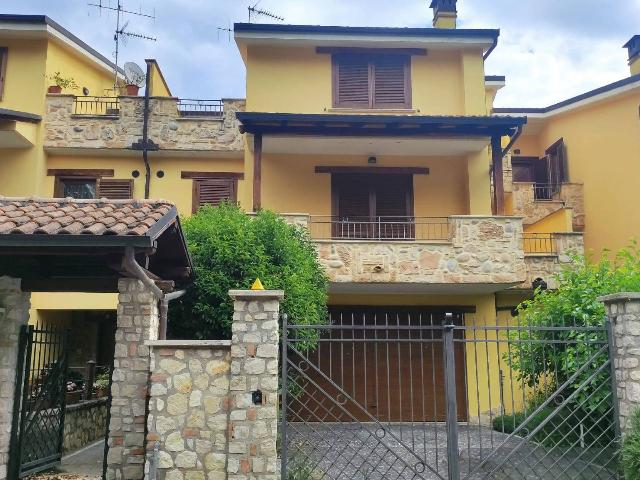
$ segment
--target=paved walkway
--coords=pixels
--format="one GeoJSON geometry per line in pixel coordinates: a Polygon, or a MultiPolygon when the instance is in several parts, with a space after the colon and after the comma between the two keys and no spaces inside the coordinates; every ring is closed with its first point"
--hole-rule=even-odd
{"type": "Polygon", "coordinates": [[[103,463],[104,441],[100,441],[62,458],[61,466],[57,470],[64,473],[74,474],[90,478],[101,478],[102,474],[103,463]]]}

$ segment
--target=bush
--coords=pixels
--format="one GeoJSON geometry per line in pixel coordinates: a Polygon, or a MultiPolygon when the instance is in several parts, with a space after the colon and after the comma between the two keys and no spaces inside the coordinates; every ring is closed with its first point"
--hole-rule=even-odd
{"type": "Polygon", "coordinates": [[[259,277],[267,289],[284,289],[285,295],[280,311],[288,314],[294,323],[319,324],[326,322],[327,279],[324,269],[318,260],[315,248],[304,229],[290,225],[272,212],[262,211],[253,217],[247,215],[236,205],[224,204],[218,207],[204,206],[193,216],[183,221],[184,231],[195,268],[195,280],[184,297],[170,305],[168,331],[171,338],[196,339],[227,339],[231,337],[233,303],[228,294],[229,289],[247,289],[259,277]]]}
{"type": "Polygon", "coordinates": [[[621,463],[625,480],[640,480],[640,409],[636,409],[628,420],[629,424],[623,439],[621,454],[621,463]]]}

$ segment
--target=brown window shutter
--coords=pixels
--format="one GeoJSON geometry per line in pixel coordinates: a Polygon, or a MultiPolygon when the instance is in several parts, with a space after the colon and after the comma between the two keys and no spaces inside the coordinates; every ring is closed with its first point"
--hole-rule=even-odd
{"type": "Polygon", "coordinates": [[[237,201],[237,182],[235,179],[223,178],[215,179],[216,178],[194,180],[194,191],[193,212],[195,213],[201,206],[206,204],[214,206],[218,205],[224,201],[233,202],[237,201]]]}
{"type": "Polygon", "coordinates": [[[100,179],[98,183],[98,191],[97,198],[120,199],[129,199],[133,198],[133,179],[100,179]]]}
{"type": "Polygon", "coordinates": [[[334,107],[351,107],[370,108],[370,65],[366,58],[359,58],[351,56],[336,56],[334,59],[334,107]]]}
{"type": "Polygon", "coordinates": [[[374,108],[410,108],[411,104],[409,97],[410,91],[410,83],[407,77],[409,75],[408,58],[395,56],[381,58],[374,61],[373,66],[373,104],[374,108]]]}

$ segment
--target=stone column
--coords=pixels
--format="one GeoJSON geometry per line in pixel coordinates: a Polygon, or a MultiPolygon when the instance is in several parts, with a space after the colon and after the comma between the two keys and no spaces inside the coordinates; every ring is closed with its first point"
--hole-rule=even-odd
{"type": "Polygon", "coordinates": [[[158,309],[157,298],[139,279],[123,278],[118,281],[119,299],[117,314],[117,325],[115,343],[114,366],[112,377],[112,392],[111,415],[109,429],[107,464],[107,480],[139,480],[143,478],[145,458],[145,429],[150,361],[149,348],[144,342],[157,339],[158,329],[158,309]]]}
{"type": "Polygon", "coordinates": [[[276,444],[277,435],[279,329],[279,302],[283,297],[283,291],[251,290],[233,290],[228,293],[234,300],[234,312],[232,328],[229,427],[227,470],[229,480],[275,480],[277,459],[276,444]]]}
{"type": "Polygon", "coordinates": [[[19,334],[21,326],[28,323],[30,304],[30,294],[22,292],[20,286],[20,279],[0,276],[0,480],[7,478],[7,470],[9,458],[9,447],[11,434],[14,397],[16,387],[15,382],[17,363],[19,334]]]}
{"type": "Polygon", "coordinates": [[[606,314],[612,325],[614,354],[612,360],[614,365],[617,389],[618,411],[620,429],[624,432],[627,419],[634,410],[640,407],[640,293],[619,293],[598,298],[605,304],[606,314]]]}

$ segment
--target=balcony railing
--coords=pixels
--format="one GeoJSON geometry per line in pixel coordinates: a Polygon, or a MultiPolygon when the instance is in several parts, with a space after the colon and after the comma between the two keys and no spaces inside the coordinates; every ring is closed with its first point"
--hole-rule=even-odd
{"type": "Polygon", "coordinates": [[[181,117],[223,117],[223,101],[219,99],[212,100],[192,99],[178,99],[178,110],[181,117]]]}
{"type": "Polygon", "coordinates": [[[556,236],[552,233],[523,233],[523,249],[525,254],[539,254],[556,255],[558,252],[557,247],[556,236]]]}
{"type": "Polygon", "coordinates": [[[534,183],[534,199],[539,201],[552,200],[555,194],[559,192],[559,185],[554,184],[542,183],[534,183]]]}
{"type": "Polygon", "coordinates": [[[448,217],[420,217],[398,216],[364,217],[348,217],[310,216],[309,229],[311,237],[315,239],[370,240],[392,240],[396,241],[429,240],[448,240],[450,229],[448,217]]]}
{"type": "Polygon", "coordinates": [[[81,116],[115,116],[119,115],[120,107],[118,97],[108,97],[85,96],[81,97],[75,97],[73,104],[73,114],[81,116]]]}

